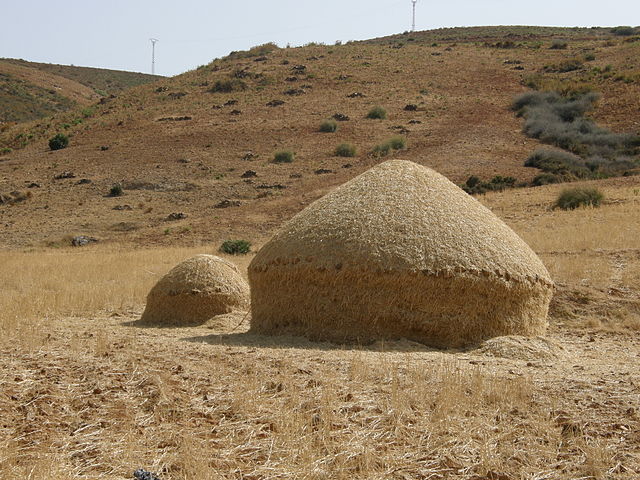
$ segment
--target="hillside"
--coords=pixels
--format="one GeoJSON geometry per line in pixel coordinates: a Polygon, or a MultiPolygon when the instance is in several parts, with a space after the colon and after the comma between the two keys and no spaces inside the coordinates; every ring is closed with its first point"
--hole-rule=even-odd
{"type": "Polygon", "coordinates": [[[637,36],[619,36],[606,29],[549,29],[530,27],[488,27],[421,32],[335,46],[313,45],[282,50],[268,46],[234,54],[177,77],[138,87],[105,99],[84,113],[75,109],[52,119],[13,127],[0,135],[4,149],[15,149],[0,160],[0,193],[23,192],[25,201],[2,204],[3,221],[0,242],[5,247],[64,244],[69,236],[81,234],[138,244],[195,243],[240,236],[259,242],[290,216],[327,191],[385,158],[397,156],[431,166],[460,184],[473,174],[486,182],[497,175],[514,177],[516,183],[529,182],[540,170],[524,167],[523,162],[541,143],[522,134],[523,121],[510,108],[513,98],[532,87],[558,90],[587,88],[602,93],[592,117],[598,124],[618,132],[639,133],[640,43],[637,36]],[[405,137],[408,149],[382,157],[371,154],[376,146],[396,136],[405,137]],[[59,131],[71,135],[70,147],[51,153],[46,141],[59,131]],[[320,133],[319,124],[338,113],[347,116],[335,133],[320,133]],[[356,157],[344,158],[334,155],[337,145],[347,142],[357,147],[356,157]],[[296,152],[292,163],[273,163],[274,152],[281,150],[296,152]],[[371,107],[384,106],[389,116],[380,120],[365,118],[371,107]],[[107,196],[113,184],[122,184],[124,196],[107,196]],[[555,67],[567,62],[576,66],[568,72],[555,67]],[[183,213],[182,219],[168,221],[171,213],[183,213]]]}
{"type": "Polygon", "coordinates": [[[0,58],[0,122],[22,122],[48,116],[80,106],[88,105],[97,101],[100,97],[118,93],[130,87],[152,82],[163,77],[131,72],[30,62],[23,60],[0,58]]]}

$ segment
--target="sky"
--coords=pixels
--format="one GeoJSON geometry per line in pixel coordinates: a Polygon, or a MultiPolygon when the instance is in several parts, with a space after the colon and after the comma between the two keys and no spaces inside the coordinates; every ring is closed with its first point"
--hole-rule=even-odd
{"type": "MultiPolygon", "coordinates": [[[[412,0],[323,0],[319,1],[265,0],[101,0],[0,0],[3,19],[0,31],[0,57],[21,58],[29,61],[104,68],[151,73],[151,38],[159,39],[155,49],[155,72],[161,75],[172,76],[195,68],[234,51],[273,41],[280,46],[297,46],[312,42],[331,44],[340,41],[368,39],[411,30],[412,0]]],[[[437,2],[433,0],[416,0],[416,30],[423,30],[445,27],[485,25],[602,26],[640,25],[640,0],[449,0],[437,2]]]]}

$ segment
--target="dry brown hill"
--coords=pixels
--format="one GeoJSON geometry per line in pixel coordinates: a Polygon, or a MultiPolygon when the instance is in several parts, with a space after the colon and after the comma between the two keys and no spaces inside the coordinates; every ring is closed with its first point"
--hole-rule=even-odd
{"type": "Polygon", "coordinates": [[[33,120],[77,107],[89,105],[96,102],[103,96],[118,93],[130,87],[154,81],[163,77],[132,72],[31,62],[25,60],[4,58],[0,60],[0,122],[17,122],[33,120]]]}
{"type": "Polygon", "coordinates": [[[259,242],[287,218],[324,193],[384,159],[370,154],[376,146],[395,136],[405,137],[409,148],[383,158],[398,156],[433,168],[459,183],[474,174],[486,180],[496,175],[516,177],[518,181],[528,181],[539,171],[523,167],[523,162],[540,143],[522,134],[522,121],[509,108],[514,97],[532,87],[558,89],[586,86],[603,94],[593,119],[615,131],[637,133],[640,90],[639,37],[618,35],[607,29],[549,29],[534,27],[487,27],[420,32],[342,45],[278,49],[269,46],[235,54],[179,76],[132,89],[94,105],[89,116],[77,110],[9,129],[0,135],[2,146],[16,150],[0,158],[0,193],[16,192],[16,199],[1,205],[0,242],[4,247],[65,243],[70,235],[82,234],[140,244],[197,243],[240,237],[259,242]],[[69,148],[50,152],[46,140],[59,131],[72,135],[69,148]],[[335,133],[320,133],[320,123],[336,114],[348,115],[335,133]],[[347,159],[333,154],[340,143],[354,144],[357,156],[347,159]],[[296,152],[292,163],[273,163],[274,152],[281,150],[296,152]],[[389,115],[383,120],[365,118],[372,107],[383,106],[389,115]],[[108,196],[113,184],[122,184],[124,196],[108,196]],[[564,72],[552,66],[572,62],[577,68],[564,72]],[[167,220],[171,213],[184,213],[187,218],[167,220]]]}

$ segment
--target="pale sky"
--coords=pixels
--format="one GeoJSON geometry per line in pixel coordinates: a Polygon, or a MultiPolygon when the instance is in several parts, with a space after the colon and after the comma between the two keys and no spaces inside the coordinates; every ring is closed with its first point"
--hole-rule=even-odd
{"type": "MultiPolygon", "coordinates": [[[[2,19],[0,30],[0,57],[20,58],[31,61],[117,69],[151,73],[151,37],[159,39],[156,49],[156,74],[175,75],[209,62],[230,52],[272,41],[281,46],[296,46],[312,42],[332,44],[336,41],[361,40],[403,32],[411,27],[411,0],[322,0],[318,1],[268,0],[154,0],[57,0],[0,0],[2,19]]],[[[490,25],[599,26],[640,25],[640,0],[447,0],[443,1],[417,0],[416,30],[459,26],[490,25]]]]}

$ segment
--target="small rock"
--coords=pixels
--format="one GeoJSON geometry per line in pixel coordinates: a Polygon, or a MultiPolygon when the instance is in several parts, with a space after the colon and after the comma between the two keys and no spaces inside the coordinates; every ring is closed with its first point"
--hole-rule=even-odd
{"type": "Polygon", "coordinates": [[[333,118],[337,121],[348,121],[349,119],[350,118],[346,115],[341,113],[337,113],[333,115],[333,118]]]}
{"type": "Polygon", "coordinates": [[[285,102],[282,100],[276,99],[278,100],[273,100],[267,103],[266,106],[273,107],[275,107],[283,105],[285,102]]]}
{"type": "Polygon", "coordinates": [[[76,177],[74,173],[69,171],[65,171],[55,176],[54,179],[58,180],[63,179],[69,179],[74,178],[76,177]]]}
{"type": "Polygon", "coordinates": [[[298,80],[298,78],[294,76],[289,76],[291,77],[287,77],[286,76],[285,81],[290,82],[294,82],[298,80]]]}
{"type": "Polygon", "coordinates": [[[75,183],[79,185],[87,184],[91,184],[92,182],[92,180],[86,178],[82,178],[77,182],[75,183]]]}
{"type": "Polygon", "coordinates": [[[101,151],[105,151],[109,150],[110,147],[105,145],[101,146],[100,149],[101,151]]]}
{"type": "Polygon", "coordinates": [[[122,211],[128,211],[132,210],[132,207],[130,205],[126,204],[124,205],[117,205],[113,207],[113,210],[122,211]]]}
{"type": "Polygon", "coordinates": [[[99,241],[95,238],[82,235],[80,236],[76,236],[72,238],[71,242],[72,246],[76,247],[80,247],[88,245],[90,243],[99,241]]]}
{"type": "Polygon", "coordinates": [[[191,160],[186,158],[185,158],[178,159],[178,162],[184,164],[190,163],[191,161],[191,160]]]}
{"type": "Polygon", "coordinates": [[[347,164],[342,165],[342,168],[349,169],[347,168],[352,168],[353,165],[349,163],[345,163],[347,164]]]}
{"type": "Polygon", "coordinates": [[[412,124],[419,124],[423,123],[419,120],[417,120],[413,119],[415,120],[411,120],[407,123],[412,124]]]}
{"type": "Polygon", "coordinates": [[[333,173],[333,170],[322,168],[314,171],[315,174],[324,174],[333,173]]]}
{"type": "Polygon", "coordinates": [[[35,182],[32,182],[27,185],[27,188],[39,188],[41,187],[40,184],[39,184],[35,182]]]}
{"type": "Polygon", "coordinates": [[[304,65],[296,65],[291,68],[292,70],[297,72],[301,72],[305,71],[307,67],[304,65]]]}
{"type": "Polygon", "coordinates": [[[286,95],[292,96],[296,96],[305,94],[305,91],[302,89],[290,89],[283,92],[286,95]]]}
{"type": "Polygon", "coordinates": [[[235,109],[230,112],[231,115],[240,115],[242,112],[239,110],[235,109]]]}
{"type": "Polygon", "coordinates": [[[236,105],[238,102],[239,101],[235,99],[231,99],[229,100],[222,105],[225,106],[229,106],[236,105]]]}
{"type": "Polygon", "coordinates": [[[175,212],[170,214],[169,214],[166,219],[166,220],[171,221],[179,220],[187,218],[187,214],[180,212],[175,212]]]}
{"type": "Polygon", "coordinates": [[[137,480],[162,480],[156,474],[149,471],[147,471],[143,469],[138,469],[133,472],[133,477],[137,480]]]}
{"type": "Polygon", "coordinates": [[[248,161],[253,160],[256,156],[253,152],[249,151],[250,152],[247,152],[243,155],[242,160],[248,161]]]}
{"type": "Polygon", "coordinates": [[[416,111],[418,110],[418,106],[414,104],[407,104],[404,108],[405,111],[416,111]]]}
{"type": "Polygon", "coordinates": [[[226,199],[220,202],[213,207],[216,208],[222,208],[237,207],[241,205],[241,202],[236,200],[233,201],[226,199]]]}
{"type": "Polygon", "coordinates": [[[363,93],[359,92],[354,92],[352,93],[347,95],[348,98],[364,98],[365,96],[363,93]]]}
{"type": "Polygon", "coordinates": [[[241,175],[241,178],[249,178],[256,177],[257,175],[256,171],[248,170],[241,175]]]}

